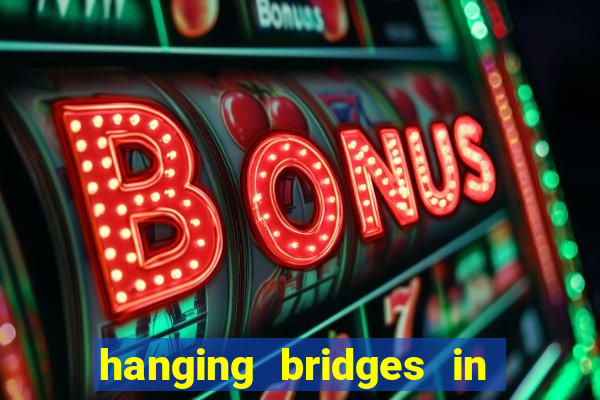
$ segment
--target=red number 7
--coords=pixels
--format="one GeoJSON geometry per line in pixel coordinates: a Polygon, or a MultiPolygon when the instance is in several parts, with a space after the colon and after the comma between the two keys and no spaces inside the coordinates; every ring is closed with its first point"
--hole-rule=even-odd
{"type": "Polygon", "coordinates": [[[414,277],[407,286],[395,288],[384,300],[384,311],[385,325],[389,327],[396,323],[394,338],[412,338],[414,317],[421,287],[421,281],[419,277],[414,277]]]}

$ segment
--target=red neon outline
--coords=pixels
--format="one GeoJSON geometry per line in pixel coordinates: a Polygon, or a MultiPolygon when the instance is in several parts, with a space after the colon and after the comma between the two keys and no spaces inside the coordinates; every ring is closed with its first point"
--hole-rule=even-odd
{"type": "Polygon", "coordinates": [[[106,312],[112,319],[121,319],[157,306],[189,292],[206,283],[217,270],[224,246],[221,217],[212,199],[202,187],[190,184],[200,172],[201,161],[183,130],[162,106],[153,101],[137,98],[102,96],[93,98],[77,98],[55,102],[53,110],[55,122],[64,153],[80,219],[83,226],[88,250],[94,265],[94,271],[106,312]],[[176,222],[186,221],[176,235],[188,236],[187,242],[169,249],[167,256],[144,260],[140,238],[132,216],[144,218],[169,208],[176,222]],[[136,142],[164,164],[157,169],[164,174],[157,182],[153,180],[156,173],[146,180],[128,183],[116,179],[119,173],[114,144],[109,139],[111,134],[121,138],[128,131],[123,128],[129,128],[136,142]],[[173,263],[192,250],[195,255],[179,264],[173,263]],[[197,226],[191,226],[191,211],[202,223],[197,226]],[[98,189],[89,195],[87,186],[94,180],[98,189]],[[110,277],[115,268],[121,270],[121,278],[116,280],[110,277]],[[81,127],[75,133],[70,124],[76,118],[81,127]],[[85,150],[77,151],[78,140],[86,140],[85,150]],[[132,284],[138,279],[144,279],[143,290],[132,284]],[[103,211],[96,216],[94,206],[101,202],[103,211]],[[109,235],[102,235],[100,230],[103,225],[110,229],[109,235]],[[138,205],[134,198],[143,193],[144,202],[138,205]],[[117,301],[119,292],[125,293],[125,301],[117,301]],[[162,188],[159,184],[167,179],[169,188],[162,188]],[[119,213],[116,202],[117,198],[124,207],[119,213]],[[130,230],[129,235],[121,236],[120,232],[126,228],[130,230]],[[102,118],[100,126],[94,125],[94,118],[102,118]],[[164,278],[160,284],[155,279],[158,273],[164,278]],[[84,162],[93,167],[84,172],[84,162]],[[200,245],[198,230],[205,241],[200,245]],[[157,190],[151,195],[145,192],[152,188],[157,190]],[[190,193],[183,200],[181,193],[190,193]],[[102,159],[112,159],[104,165],[102,159]],[[132,251],[125,250],[127,243],[132,251]],[[198,244],[192,247],[192,239],[198,244]]]}
{"type": "Polygon", "coordinates": [[[508,28],[505,21],[503,16],[502,11],[496,0],[484,0],[484,4],[485,6],[492,25],[494,36],[498,39],[502,39],[508,35],[508,28]]]}
{"type": "Polygon", "coordinates": [[[464,175],[463,194],[476,203],[484,203],[490,200],[494,196],[496,185],[496,177],[494,165],[489,155],[480,147],[483,135],[483,129],[477,121],[470,116],[464,115],[457,118],[454,125],[454,139],[458,156],[465,165],[478,173],[477,175],[469,171],[464,175]]]}
{"type": "Polygon", "coordinates": [[[132,233],[132,237],[136,251],[139,267],[145,269],[151,269],[169,262],[173,262],[182,256],[190,241],[190,233],[184,218],[181,214],[174,210],[159,207],[152,211],[134,214],[129,217],[130,223],[130,229],[132,233]],[[158,220],[170,220],[176,228],[176,235],[175,245],[163,250],[155,255],[146,256],[149,252],[145,245],[140,228],[141,224],[150,221],[156,221],[158,220]]]}
{"type": "Polygon", "coordinates": [[[159,181],[164,172],[162,163],[156,163],[155,160],[160,159],[161,155],[160,149],[155,142],[150,140],[144,135],[140,133],[116,133],[108,135],[108,143],[112,156],[113,160],[120,160],[119,166],[122,168],[116,168],[115,171],[120,184],[123,190],[138,190],[139,181],[144,182],[146,187],[152,186],[159,181]],[[152,156],[152,164],[149,171],[144,171],[140,176],[128,177],[122,165],[127,160],[123,160],[122,155],[118,148],[123,146],[127,146],[131,148],[136,148],[144,147],[152,156]]]}
{"type": "Polygon", "coordinates": [[[249,221],[256,240],[267,256],[276,263],[291,268],[303,269],[315,266],[323,262],[331,255],[339,240],[344,221],[343,200],[337,179],[327,159],[313,143],[305,137],[288,131],[274,131],[264,137],[248,152],[244,161],[244,173],[242,177],[243,196],[249,221]],[[291,223],[281,210],[275,190],[277,177],[288,168],[298,170],[309,179],[314,188],[315,208],[313,219],[308,226],[299,227],[291,223]],[[283,241],[289,243],[285,247],[279,243],[283,241]]]}
{"type": "Polygon", "coordinates": [[[338,129],[338,139],[346,168],[345,172],[353,194],[353,202],[355,213],[361,225],[361,236],[364,241],[374,240],[384,235],[384,229],[379,209],[379,201],[374,191],[373,180],[390,211],[399,225],[404,228],[411,226],[419,220],[419,215],[410,175],[407,171],[407,161],[398,130],[392,127],[380,127],[377,132],[385,153],[387,163],[382,160],[373,144],[359,126],[346,126],[338,129]],[[360,196],[363,192],[367,196],[360,196]],[[357,148],[358,152],[352,151],[357,148]]]}
{"type": "Polygon", "coordinates": [[[564,294],[557,264],[554,257],[554,247],[545,230],[543,215],[539,205],[532,176],[526,155],[512,107],[509,100],[503,81],[503,76],[496,63],[495,56],[488,54],[481,58],[481,64],[482,70],[486,77],[488,89],[491,95],[502,130],[504,138],[521,197],[529,229],[541,270],[541,274],[551,301],[555,305],[563,304],[564,294]]]}
{"type": "Polygon", "coordinates": [[[459,204],[461,195],[460,178],[460,173],[457,160],[455,156],[447,126],[444,122],[434,122],[429,126],[436,153],[438,164],[442,173],[442,190],[433,180],[430,158],[425,150],[425,146],[420,127],[413,125],[405,127],[405,136],[417,187],[423,204],[428,212],[437,217],[442,217],[451,214],[459,204]]]}
{"type": "Polygon", "coordinates": [[[390,327],[396,325],[394,336],[396,338],[412,338],[413,334],[413,326],[416,309],[416,305],[419,297],[421,286],[421,278],[417,276],[412,278],[408,286],[403,286],[395,288],[391,293],[385,296],[384,301],[384,319],[385,326],[390,327]]]}

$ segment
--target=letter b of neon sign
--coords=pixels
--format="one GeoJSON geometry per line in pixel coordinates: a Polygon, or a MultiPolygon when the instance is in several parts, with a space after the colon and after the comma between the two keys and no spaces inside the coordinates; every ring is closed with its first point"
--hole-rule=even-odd
{"type": "Polygon", "coordinates": [[[109,314],[116,319],[143,310],[204,284],[217,269],[224,246],[221,219],[214,203],[204,190],[191,182],[199,174],[200,162],[187,137],[175,121],[159,106],[151,102],[124,98],[98,97],[87,99],[72,99],[55,103],[54,114],[80,215],[86,230],[86,238],[92,254],[97,254],[96,260],[109,314]],[[168,225],[173,233],[168,240],[157,243],[150,240],[148,231],[159,225],[168,225]],[[148,161],[149,166],[141,171],[134,171],[127,158],[133,151],[141,153],[148,161]]]}

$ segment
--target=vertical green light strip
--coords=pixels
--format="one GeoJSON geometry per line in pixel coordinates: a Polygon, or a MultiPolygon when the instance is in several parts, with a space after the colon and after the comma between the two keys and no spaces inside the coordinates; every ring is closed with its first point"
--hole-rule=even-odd
{"type": "Polygon", "coordinates": [[[563,365],[549,389],[543,397],[543,400],[564,400],[573,397],[581,384],[583,377],[579,367],[577,360],[571,358],[568,362],[563,365]]]}
{"type": "Polygon", "coordinates": [[[240,15],[242,20],[245,37],[245,39],[250,40],[253,38],[253,33],[252,20],[248,10],[249,6],[244,0],[238,0],[237,7],[238,15],[240,15]]]}
{"type": "Polygon", "coordinates": [[[356,0],[355,4],[360,15],[365,41],[369,51],[373,53],[377,50],[376,49],[372,35],[370,25],[368,22],[368,18],[365,7],[362,0],[356,0]]]}
{"type": "Polygon", "coordinates": [[[362,337],[366,339],[370,338],[368,327],[367,315],[366,313],[365,306],[363,305],[359,307],[359,314],[361,326],[360,325],[361,333],[362,337]]]}
{"type": "Polygon", "coordinates": [[[592,391],[595,398],[600,399],[600,369],[600,360],[596,343],[595,321],[584,292],[585,280],[579,272],[581,265],[577,246],[568,219],[568,211],[564,203],[560,183],[560,179],[550,155],[550,149],[544,133],[538,110],[531,87],[527,83],[521,70],[521,64],[508,38],[497,41],[477,22],[487,23],[490,19],[478,0],[460,0],[461,10],[455,9],[462,20],[468,33],[465,35],[480,59],[491,52],[508,75],[505,85],[507,92],[512,94],[522,112],[518,115],[523,123],[523,128],[519,130],[525,141],[531,145],[531,154],[538,177],[537,182],[543,194],[548,218],[548,225],[553,228],[551,235],[556,247],[555,250],[560,259],[560,271],[563,275],[575,344],[573,350],[573,356],[555,377],[550,391],[545,396],[549,399],[570,397],[578,388],[577,384],[587,375],[591,375],[592,391]]]}
{"type": "MultiPolygon", "coordinates": [[[[370,339],[370,335],[368,325],[367,315],[366,310],[364,305],[361,305],[358,310],[360,322],[360,326],[361,336],[366,339],[370,339]]],[[[369,341],[365,341],[366,343],[366,351],[369,357],[372,353],[369,341]]]]}
{"type": "Polygon", "coordinates": [[[151,4],[158,36],[159,43],[164,52],[169,52],[169,45],[167,32],[164,20],[164,16],[160,2],[160,0],[151,0],[151,4]]]}
{"type": "Polygon", "coordinates": [[[560,185],[560,179],[552,158],[537,106],[531,86],[527,82],[519,58],[512,49],[510,42],[503,42],[505,68],[509,77],[509,84],[521,109],[521,117],[531,141],[531,155],[538,172],[539,181],[545,201],[546,210],[557,252],[559,256],[564,285],[568,299],[569,312],[575,343],[573,349],[573,360],[579,364],[579,369],[582,375],[591,375],[591,386],[594,397],[600,399],[600,376],[594,368],[600,361],[596,344],[597,340],[594,317],[585,293],[585,280],[581,272],[581,261],[579,257],[579,250],[570,225],[568,212],[560,185]]]}
{"type": "Polygon", "coordinates": [[[434,271],[435,277],[434,281],[435,291],[438,297],[440,304],[440,317],[442,329],[442,336],[446,337],[448,335],[451,328],[451,314],[450,310],[444,291],[442,279],[439,275],[438,271],[434,266],[434,271]]]}
{"type": "Polygon", "coordinates": [[[467,24],[468,29],[474,44],[480,55],[486,52],[495,52],[496,50],[494,46],[495,43],[491,37],[490,32],[486,23],[481,6],[477,0],[460,0],[461,7],[467,24]]]}
{"type": "MultiPolygon", "coordinates": [[[[436,387],[442,388],[443,386],[441,375],[441,373],[439,370],[435,372],[434,378],[436,383],[436,387]]],[[[436,390],[435,395],[436,400],[445,400],[446,396],[444,391],[437,391],[436,390]]]]}
{"type": "Polygon", "coordinates": [[[552,368],[559,359],[561,354],[561,346],[557,343],[553,343],[546,348],[546,349],[531,369],[517,388],[511,398],[513,400],[524,400],[532,398],[535,393],[542,383],[552,368]]]}

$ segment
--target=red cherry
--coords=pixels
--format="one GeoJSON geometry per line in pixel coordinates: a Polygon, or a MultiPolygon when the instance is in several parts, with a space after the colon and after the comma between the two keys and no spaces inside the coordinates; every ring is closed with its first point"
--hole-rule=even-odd
{"type": "Polygon", "coordinates": [[[418,122],[417,112],[414,104],[412,100],[403,90],[396,88],[391,88],[388,92],[389,97],[395,107],[396,111],[399,113],[402,118],[404,123],[407,124],[418,122]]]}
{"type": "Polygon", "coordinates": [[[217,20],[219,12],[219,0],[171,0],[171,11],[173,18],[174,26],[181,35],[188,38],[196,38],[202,36],[211,30],[214,26],[217,20]]]}
{"type": "Polygon", "coordinates": [[[446,115],[455,113],[456,109],[456,102],[454,94],[452,90],[446,82],[442,79],[438,79],[436,87],[439,98],[440,110],[442,114],[446,115]]]}
{"type": "Polygon", "coordinates": [[[281,275],[277,278],[270,278],[261,284],[255,296],[252,306],[250,321],[250,326],[251,330],[254,335],[260,335],[274,320],[281,310],[285,288],[285,276],[281,275]]]}
{"type": "Polygon", "coordinates": [[[250,147],[253,142],[263,133],[268,130],[270,126],[267,114],[262,104],[256,98],[244,91],[240,90],[228,90],[222,95],[220,105],[223,120],[229,132],[239,146],[246,150],[250,147]]]}
{"type": "Polygon", "coordinates": [[[438,94],[433,85],[430,78],[426,76],[416,76],[413,80],[413,86],[416,91],[419,95],[428,105],[431,108],[438,114],[441,112],[440,108],[440,102],[438,96],[438,94]]]}
{"type": "Polygon", "coordinates": [[[249,85],[256,84],[265,89],[270,91],[271,86],[266,76],[257,72],[240,70],[232,69],[234,70],[226,70],[219,73],[218,80],[222,86],[228,89],[247,88],[249,85]]]}
{"type": "Polygon", "coordinates": [[[349,27],[349,21],[346,7],[343,0],[311,0],[310,3],[314,6],[320,8],[324,23],[324,36],[327,41],[331,43],[337,42],[343,39],[347,35],[349,27]]]}
{"type": "Polygon", "coordinates": [[[304,115],[300,108],[289,98],[284,96],[278,96],[265,99],[264,102],[266,109],[271,121],[271,128],[276,129],[289,130],[293,132],[304,134],[308,134],[308,124],[304,115]]]}

